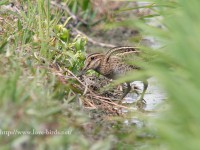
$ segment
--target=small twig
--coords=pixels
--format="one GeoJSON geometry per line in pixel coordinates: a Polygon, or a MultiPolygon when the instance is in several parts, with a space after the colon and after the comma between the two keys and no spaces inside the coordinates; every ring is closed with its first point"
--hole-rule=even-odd
{"type": "Polygon", "coordinates": [[[64,5],[56,3],[57,2],[51,1],[51,4],[61,9],[66,11],[72,18],[73,20],[82,22],[84,25],[88,26],[88,23],[82,19],[78,17],[70,11],[70,10],[66,4],[64,7],[64,5]]]}
{"type": "Polygon", "coordinates": [[[88,103],[92,108],[97,109],[97,107],[93,104],[86,98],[83,100],[88,103]]]}
{"type": "MultiPolygon", "coordinates": [[[[71,71],[66,68],[65,71],[66,71],[70,74],[82,85],[86,88],[88,87],[79,79],[78,78],[78,77],[71,72],[71,71]]],[[[86,90],[95,95],[94,91],[93,93],[89,88],[86,90]]]]}
{"type": "Polygon", "coordinates": [[[95,45],[99,45],[98,46],[111,48],[118,47],[116,45],[104,43],[93,40],[93,39],[82,32],[77,29],[73,27],[72,28],[75,32],[84,36],[88,39],[89,42],[95,45]]]}
{"type": "Polygon", "coordinates": [[[111,99],[109,98],[100,96],[95,94],[94,97],[95,97],[99,100],[104,102],[107,103],[114,105],[118,107],[120,107],[128,109],[128,107],[121,105],[114,103],[116,102],[111,102],[111,99]],[[109,101],[108,102],[108,100],[109,100],[109,101]]]}
{"type": "Polygon", "coordinates": [[[66,71],[70,74],[80,83],[85,87],[87,86],[83,83],[82,84],[82,80],[81,82],[79,78],[78,80],[78,77],[71,72],[71,71],[66,68],[65,67],[65,71],[66,71]]]}
{"type": "Polygon", "coordinates": [[[86,87],[83,93],[84,96],[86,94],[88,89],[88,86],[87,81],[85,87],[86,87]]]}
{"type": "Polygon", "coordinates": [[[128,107],[121,105],[117,104],[114,102],[112,102],[101,99],[102,102],[103,100],[103,102],[111,104],[116,106],[119,107],[128,109],[128,107]]]}
{"type": "Polygon", "coordinates": [[[103,99],[111,101],[111,99],[106,97],[98,96],[100,95],[95,95],[95,97],[99,99],[103,99]]]}

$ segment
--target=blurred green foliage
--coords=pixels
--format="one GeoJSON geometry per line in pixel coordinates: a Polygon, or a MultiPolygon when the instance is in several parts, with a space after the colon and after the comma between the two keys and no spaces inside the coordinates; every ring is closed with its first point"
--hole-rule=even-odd
{"type": "Polygon", "coordinates": [[[160,79],[168,93],[169,99],[171,106],[169,111],[167,111],[167,116],[159,125],[159,131],[160,135],[162,135],[164,143],[167,145],[168,149],[200,149],[200,144],[198,141],[200,138],[200,118],[198,114],[200,102],[199,99],[200,95],[199,91],[200,87],[200,82],[199,78],[200,72],[198,68],[199,66],[199,60],[200,52],[198,44],[200,37],[198,33],[199,32],[200,18],[198,14],[198,11],[200,7],[200,1],[193,0],[189,1],[185,1],[177,0],[178,7],[175,9],[170,9],[170,14],[166,14],[163,21],[166,26],[169,29],[161,32],[163,36],[159,36],[165,43],[166,47],[162,49],[166,53],[167,57],[160,59],[157,63],[153,68],[153,70],[160,79]],[[170,68],[165,66],[170,65],[170,68]]]}
{"type": "MultiPolygon", "coordinates": [[[[68,6],[72,13],[84,20],[88,25],[91,25],[92,24],[94,19],[96,15],[96,13],[92,6],[92,4],[90,0],[64,0],[64,2],[66,2],[68,6]]],[[[79,22],[79,26],[81,23],[82,22],[79,22]]]]}

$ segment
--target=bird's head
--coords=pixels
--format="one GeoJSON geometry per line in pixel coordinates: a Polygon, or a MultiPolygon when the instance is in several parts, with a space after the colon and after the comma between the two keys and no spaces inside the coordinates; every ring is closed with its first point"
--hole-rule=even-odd
{"type": "Polygon", "coordinates": [[[98,53],[94,53],[89,55],[86,57],[85,63],[84,61],[84,66],[82,70],[80,75],[86,74],[85,73],[89,70],[93,70],[98,72],[98,70],[100,66],[102,60],[104,56],[104,54],[98,53]]]}

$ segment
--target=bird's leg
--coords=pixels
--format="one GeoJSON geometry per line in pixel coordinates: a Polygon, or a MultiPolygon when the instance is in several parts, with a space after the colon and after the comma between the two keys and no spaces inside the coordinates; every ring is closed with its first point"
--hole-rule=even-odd
{"type": "Polygon", "coordinates": [[[145,80],[143,82],[144,87],[143,88],[143,92],[142,92],[140,97],[139,100],[137,100],[136,104],[139,109],[143,109],[146,105],[146,101],[143,99],[146,91],[148,87],[148,82],[149,81],[145,80]]]}
{"type": "Polygon", "coordinates": [[[137,96],[140,95],[139,90],[138,92],[139,88],[138,87],[134,85],[133,92],[134,93],[138,94],[137,95],[137,96]]]}
{"type": "Polygon", "coordinates": [[[126,82],[127,86],[127,88],[125,89],[123,94],[118,103],[121,104],[124,97],[130,92],[131,88],[131,86],[129,82],[126,82]]]}

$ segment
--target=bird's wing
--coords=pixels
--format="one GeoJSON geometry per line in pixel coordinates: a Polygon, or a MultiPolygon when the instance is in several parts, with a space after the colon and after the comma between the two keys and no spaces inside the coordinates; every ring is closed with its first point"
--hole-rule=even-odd
{"type": "Polygon", "coordinates": [[[130,53],[133,54],[131,53],[139,54],[139,50],[138,52],[137,47],[130,47],[126,46],[128,47],[117,47],[109,50],[105,55],[105,61],[107,62],[109,60],[110,56],[115,55],[119,56],[120,55],[121,56],[126,55],[130,53]]]}

